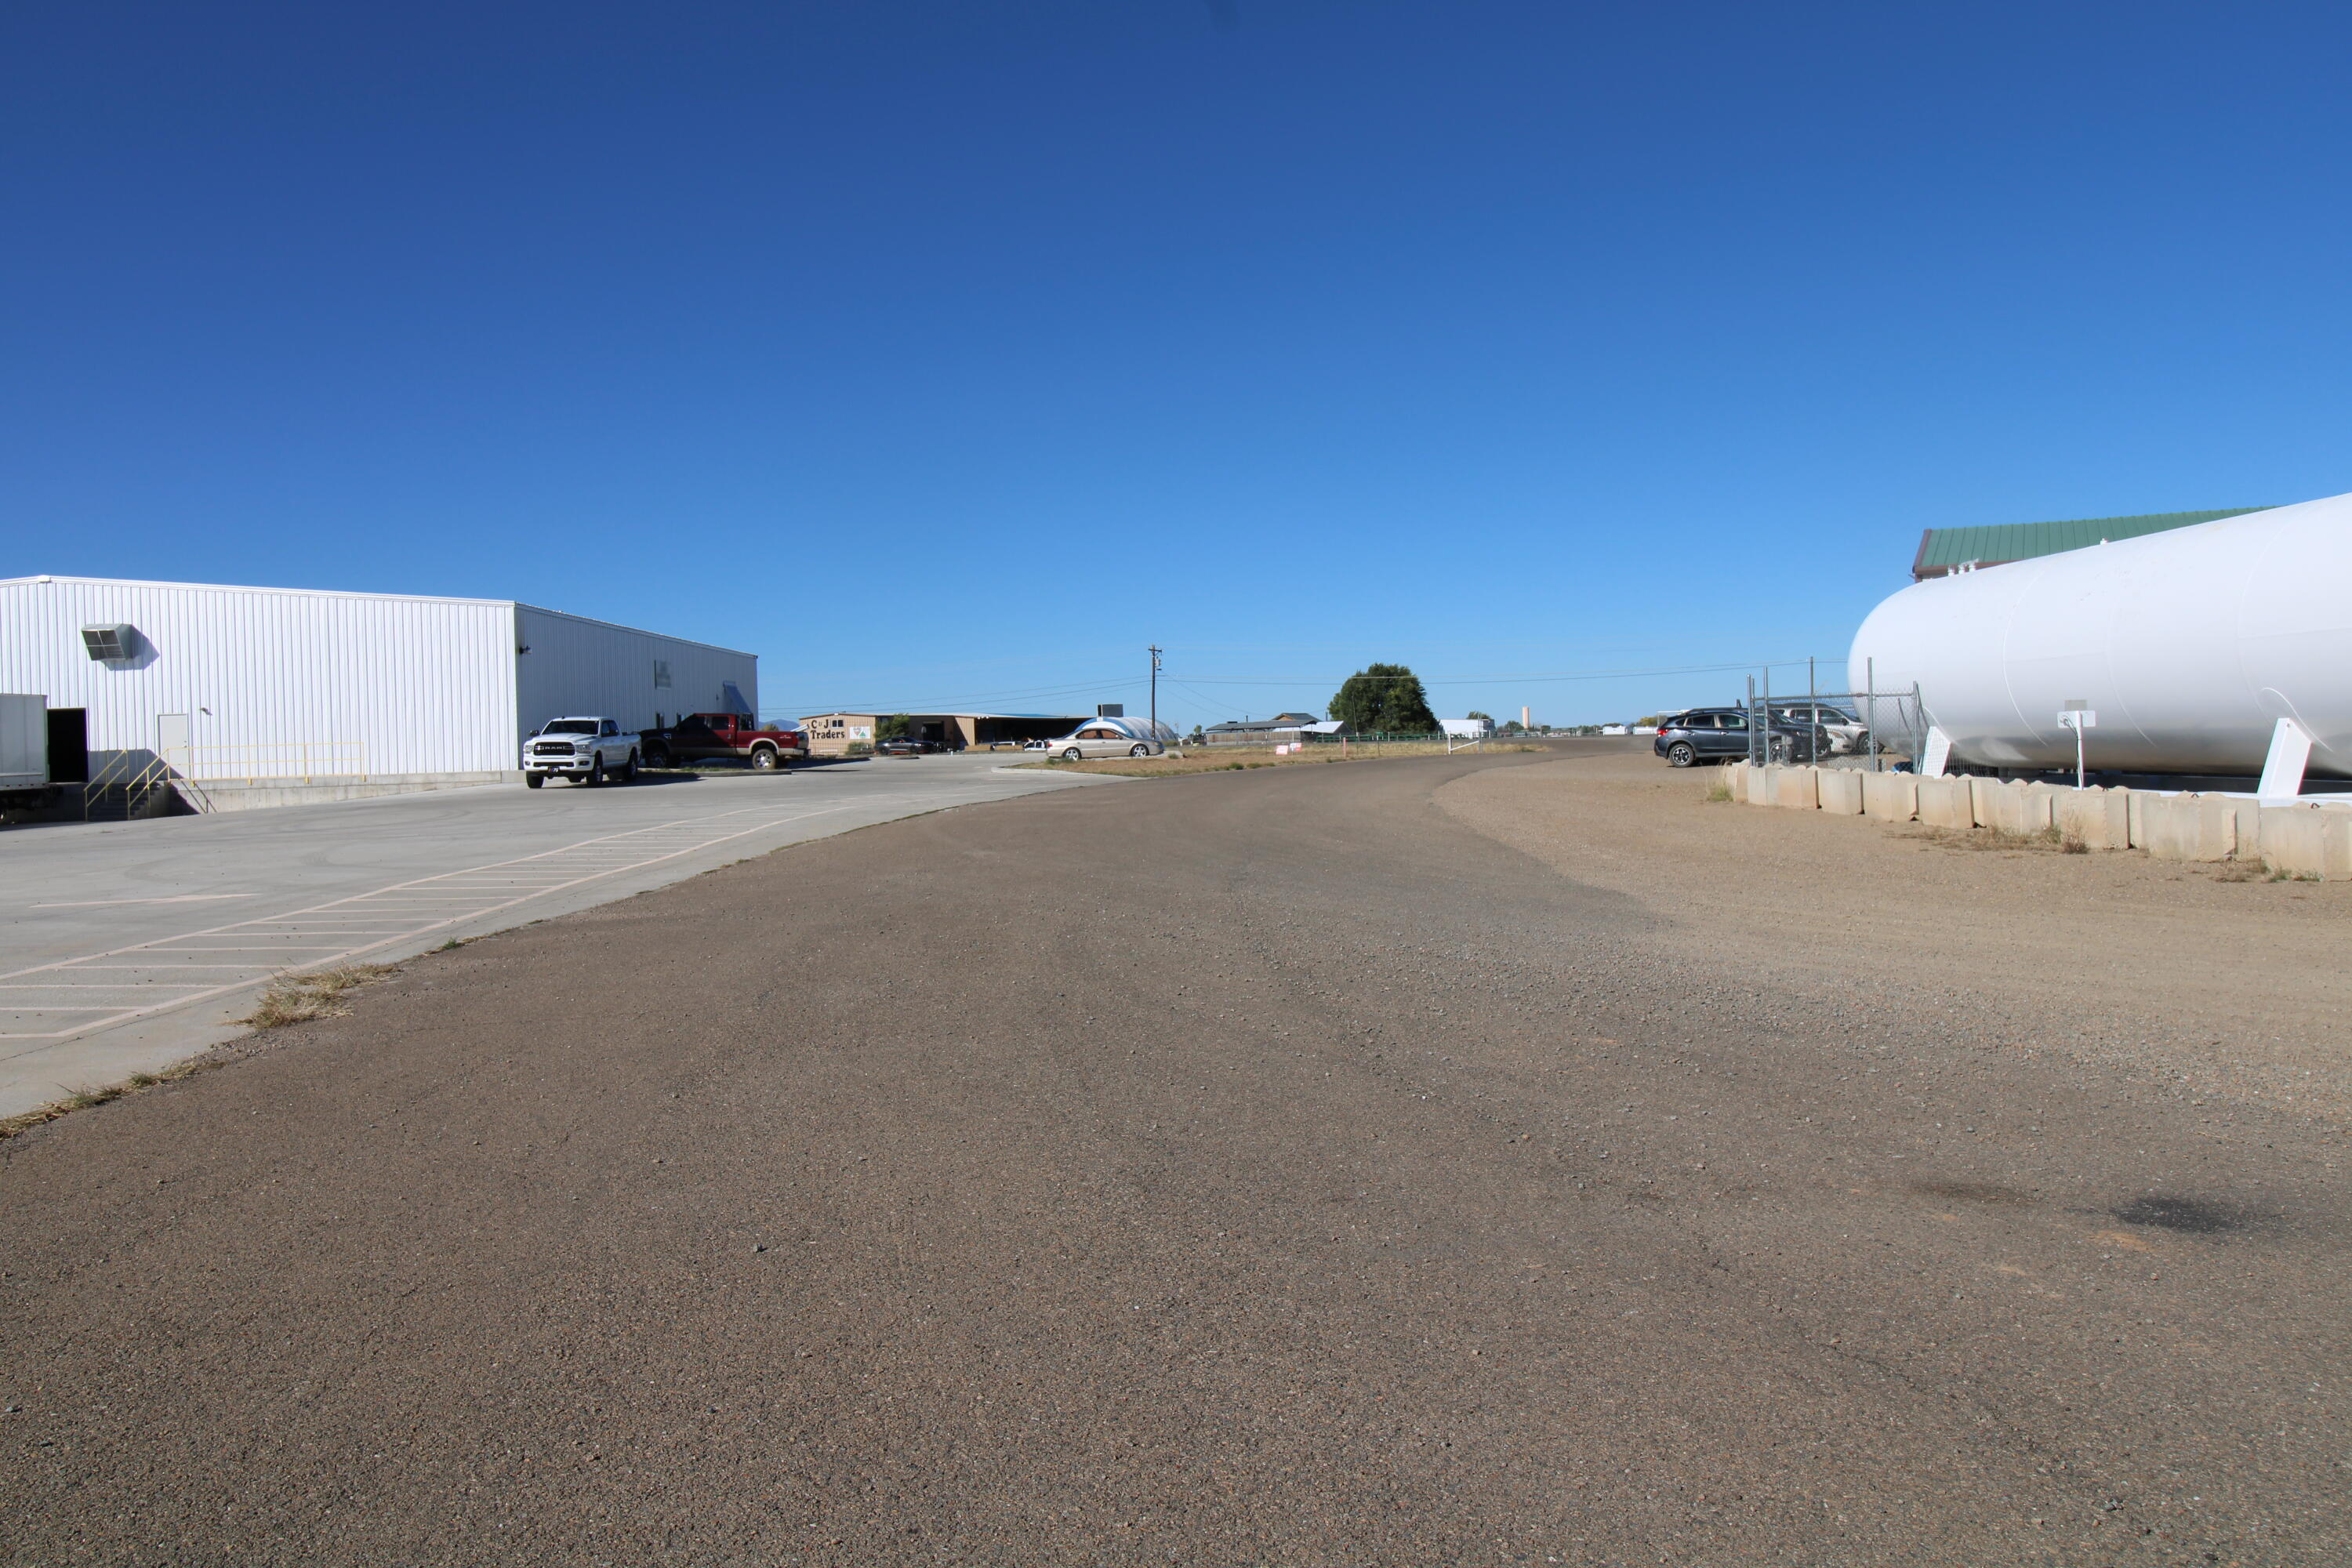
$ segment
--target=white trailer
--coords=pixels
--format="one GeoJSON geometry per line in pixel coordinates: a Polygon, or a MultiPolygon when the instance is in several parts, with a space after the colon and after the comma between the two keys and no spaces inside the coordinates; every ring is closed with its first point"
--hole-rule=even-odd
{"type": "Polygon", "coordinates": [[[0,694],[0,805],[25,805],[39,804],[57,798],[48,770],[47,699],[41,695],[0,694]]]}
{"type": "MultiPolygon", "coordinates": [[[[1894,594],[1866,617],[1850,650],[1850,685],[1906,699],[1916,683],[1927,721],[1949,737],[1953,760],[1990,767],[2074,769],[2079,734],[2090,767],[2148,773],[2248,775],[2262,772],[2280,720],[2290,720],[2311,738],[2309,773],[2352,777],[2352,504],[2347,494],[1927,580],[1894,594]],[[2061,717],[2073,703],[2096,713],[2096,728],[2084,735],[2061,717]]],[[[1874,730],[1903,728],[1893,701],[1864,718],[1874,730]]]]}

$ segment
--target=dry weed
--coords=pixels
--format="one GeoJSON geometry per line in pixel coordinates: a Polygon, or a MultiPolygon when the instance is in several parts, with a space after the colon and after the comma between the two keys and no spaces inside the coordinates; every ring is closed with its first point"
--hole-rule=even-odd
{"type": "Polygon", "coordinates": [[[242,1021],[257,1028],[270,1028],[345,1013],[337,999],[345,992],[380,979],[393,971],[390,965],[353,964],[306,974],[281,977],[268,987],[253,1013],[242,1021]]]}
{"type": "Polygon", "coordinates": [[[133,1072],[122,1083],[97,1088],[87,1087],[71,1090],[63,1098],[31,1111],[0,1119],[0,1142],[75,1111],[104,1104],[134,1092],[194,1074],[215,1064],[210,1058],[200,1058],[155,1072],[133,1072]]]}

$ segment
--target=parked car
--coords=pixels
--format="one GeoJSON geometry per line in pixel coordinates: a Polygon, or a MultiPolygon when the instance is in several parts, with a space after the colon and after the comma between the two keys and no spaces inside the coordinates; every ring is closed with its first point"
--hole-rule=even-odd
{"type": "Polygon", "coordinates": [[[585,785],[600,785],[612,776],[626,782],[635,780],[641,755],[637,737],[622,732],[614,720],[598,716],[574,716],[551,719],[524,741],[522,764],[526,787],[540,789],[550,776],[562,776],[585,785]]]}
{"type": "Polygon", "coordinates": [[[1139,718],[1105,717],[1088,721],[1071,734],[1044,743],[1044,751],[1067,761],[1114,756],[1143,757],[1161,754],[1181,742],[1172,726],[1139,718]]]}
{"type": "Polygon", "coordinates": [[[915,736],[898,736],[877,742],[875,749],[877,754],[897,756],[917,756],[928,753],[946,752],[947,748],[937,742],[915,736]]]}
{"type": "MultiPolygon", "coordinates": [[[[1771,704],[1775,719],[1798,727],[1817,726],[1828,741],[1823,754],[1851,754],[1862,751],[1869,732],[1861,721],[1847,710],[1816,700],[1771,704]]],[[[1804,761],[1815,760],[1814,755],[1800,748],[1799,758],[1804,761]]]]}
{"type": "Polygon", "coordinates": [[[763,725],[748,716],[728,713],[698,713],[682,716],[673,726],[639,732],[644,754],[648,765],[664,766],[676,763],[740,759],[757,771],[782,770],[793,760],[805,761],[811,752],[804,731],[779,725],[763,725]]]}
{"type": "MultiPolygon", "coordinates": [[[[1690,710],[1660,719],[1653,752],[1676,767],[1689,767],[1702,763],[1727,761],[1749,756],[1749,716],[1742,708],[1727,707],[1690,710]]],[[[1784,721],[1776,711],[1769,716],[1766,754],[1779,763],[1809,754],[1809,748],[1826,754],[1831,743],[1819,726],[1784,721]]]]}

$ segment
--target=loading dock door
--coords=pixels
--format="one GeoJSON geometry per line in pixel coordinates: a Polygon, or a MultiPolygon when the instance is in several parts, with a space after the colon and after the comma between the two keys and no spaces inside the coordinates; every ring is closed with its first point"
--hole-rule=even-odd
{"type": "Polygon", "coordinates": [[[48,709],[47,714],[49,779],[54,783],[87,783],[89,778],[86,709],[48,709]]]}

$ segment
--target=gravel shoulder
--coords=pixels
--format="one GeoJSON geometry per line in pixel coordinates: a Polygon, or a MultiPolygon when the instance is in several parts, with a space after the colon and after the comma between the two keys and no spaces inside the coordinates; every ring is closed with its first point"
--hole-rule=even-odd
{"type": "Polygon", "coordinates": [[[2119,1063],[2168,1084],[2186,1101],[2257,1101],[2352,1126],[2352,970],[2343,960],[2352,931],[2352,884],[2236,880],[2242,869],[2154,860],[2138,850],[2066,855],[2048,849],[1984,848],[1916,826],[1708,801],[1716,770],[1676,773],[1622,742],[1571,744],[1570,756],[1536,767],[1476,773],[1444,786],[1435,800],[1450,816],[1585,884],[1627,894],[1672,925],[1651,944],[1662,962],[1704,952],[1714,982],[1803,995],[1827,1032],[1936,1023],[1996,1047],[2119,1063]]]}

